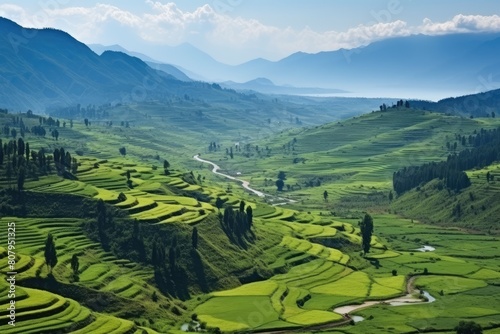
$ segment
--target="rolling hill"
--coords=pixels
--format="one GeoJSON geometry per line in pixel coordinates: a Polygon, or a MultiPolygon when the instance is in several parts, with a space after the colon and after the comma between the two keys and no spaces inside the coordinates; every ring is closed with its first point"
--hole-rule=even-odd
{"type": "MultiPolygon", "coordinates": [[[[395,171],[406,166],[416,166],[429,162],[446,160],[449,154],[456,152],[451,144],[457,141],[456,135],[470,135],[482,128],[486,129],[497,128],[500,124],[498,118],[473,118],[456,116],[416,109],[400,107],[402,108],[390,108],[384,112],[374,112],[335,123],[326,124],[319,126],[285,131],[267,140],[259,141],[257,146],[241,142],[240,145],[245,149],[234,154],[234,159],[230,159],[223,151],[206,155],[209,160],[220,160],[222,169],[233,172],[237,171],[251,179],[258,190],[274,193],[276,189],[275,181],[279,171],[284,171],[286,175],[284,194],[301,202],[301,207],[308,206],[314,208],[319,205],[337,212],[347,212],[360,209],[377,210],[389,205],[388,195],[392,188],[392,176],[395,171]],[[328,193],[328,203],[323,202],[323,193],[326,189],[328,193]]],[[[398,206],[400,214],[407,209],[415,217],[446,223],[443,216],[437,220],[438,213],[433,214],[434,218],[426,215],[434,210],[428,210],[423,206],[416,206],[409,200],[398,206]]],[[[467,211],[472,215],[481,213],[489,217],[477,220],[476,227],[486,231],[496,216],[496,205],[489,205],[487,211],[467,211]]],[[[485,185],[483,181],[477,183],[474,179],[472,192],[487,194],[486,197],[476,196],[486,203],[494,202],[498,192],[493,191],[484,192],[481,187],[492,189],[493,184],[485,185]]],[[[458,225],[468,225],[468,221],[475,221],[472,216],[459,221],[458,225]]],[[[419,203],[422,203],[423,193],[416,192],[411,198],[415,199],[420,194],[419,203]]],[[[445,210],[452,204],[440,206],[439,214],[443,215],[445,210]]],[[[469,146],[458,143],[457,150],[467,149],[469,146]]],[[[439,196],[448,197],[444,189],[439,196]]],[[[452,219],[450,208],[445,214],[452,219]]],[[[450,196],[450,202],[457,197],[450,196]]],[[[469,194],[465,192],[461,196],[465,197],[469,194]]],[[[443,202],[442,198],[437,202],[443,202]]]]}
{"type": "Polygon", "coordinates": [[[491,90],[481,93],[443,99],[437,102],[423,101],[411,101],[411,104],[416,107],[423,109],[469,117],[471,116],[476,117],[494,117],[499,113],[500,95],[500,89],[495,90],[491,90]]]}
{"type": "MultiPolygon", "coordinates": [[[[40,158],[26,160],[24,150],[16,150],[0,163],[0,210],[5,215],[0,222],[17,224],[16,249],[18,327],[8,327],[4,319],[0,324],[1,333],[75,332],[80,333],[180,333],[179,329],[200,325],[214,332],[253,331],[294,330],[306,334],[322,326],[348,334],[429,331],[429,323],[440,332],[451,331],[464,316],[473,315],[474,320],[493,333],[500,322],[497,256],[498,238],[494,235],[471,234],[456,229],[424,224],[382,212],[390,203],[384,202],[374,213],[375,230],[369,254],[360,255],[361,232],[358,223],[363,205],[350,199],[355,195],[372,200],[369,194],[387,190],[385,178],[392,167],[409,164],[417,151],[425,153],[414,162],[434,159],[445,154],[440,141],[477,128],[495,126],[494,120],[461,118],[409,109],[396,109],[383,112],[375,112],[338,123],[284,132],[273,139],[259,143],[266,155],[255,159],[242,141],[242,151],[235,154],[235,165],[254,187],[260,187],[261,174],[296,165],[293,170],[286,169],[288,183],[302,175],[342,176],[335,180],[323,180],[322,186],[281,194],[299,200],[288,206],[276,206],[247,193],[234,183],[218,178],[198,162],[180,164],[180,151],[171,151],[176,142],[156,132],[162,127],[157,119],[144,118],[138,127],[129,128],[92,121],[90,126],[75,121],[73,126],[55,126],[61,132],[58,140],[26,131],[24,139],[40,158]],[[413,287],[426,290],[436,300],[399,307],[376,303],[414,292],[413,287]],[[56,171],[55,152],[62,147],[77,159],[70,168],[73,178],[56,171]],[[50,271],[44,256],[44,243],[49,233],[54,237],[58,261],[50,271]],[[252,210],[252,221],[249,233],[236,232],[246,219],[230,223],[230,217],[248,218],[239,212],[242,199],[252,210]],[[356,326],[347,325],[351,319],[333,310],[340,306],[357,307],[366,300],[373,306],[349,312],[359,317],[356,326]],[[345,215],[332,213],[340,208],[336,195],[354,210],[345,215]],[[18,177],[22,167],[28,172],[21,192],[16,188],[18,177]],[[161,167],[163,158],[168,158],[172,165],[168,174],[161,167]],[[323,202],[321,194],[325,188],[330,192],[332,202],[323,202]],[[127,154],[118,156],[118,145],[127,145],[127,154]],[[417,251],[423,245],[433,245],[433,252],[417,251]],[[77,271],[71,265],[74,254],[79,259],[77,271]],[[224,202],[219,214],[217,197],[224,202]],[[51,169],[39,168],[47,160],[51,169]],[[293,164],[294,157],[308,159],[293,164]],[[143,155],[156,152],[158,158],[143,155]],[[379,160],[385,155],[386,166],[379,160]]],[[[0,126],[20,129],[21,122],[30,127],[40,123],[37,115],[2,113],[0,117],[0,126]]],[[[205,149],[203,143],[184,135],[183,151],[191,152],[205,149]]],[[[0,246],[0,278],[7,275],[9,258],[6,246],[0,246]]],[[[222,151],[202,154],[227,166],[222,151]]],[[[491,210],[482,196],[475,199],[487,208],[477,216],[482,220],[491,210]]],[[[486,188],[482,171],[478,171],[478,191],[486,188]]],[[[487,190],[493,196],[499,192],[492,183],[487,190]]],[[[418,200],[423,204],[429,189],[424,189],[418,200]]],[[[6,311],[9,300],[1,296],[0,303],[6,311]]],[[[7,246],[7,236],[0,233],[0,243],[7,246]]],[[[9,286],[0,282],[0,292],[6,292],[9,286]]],[[[9,138],[3,138],[9,153],[9,138]]]]}

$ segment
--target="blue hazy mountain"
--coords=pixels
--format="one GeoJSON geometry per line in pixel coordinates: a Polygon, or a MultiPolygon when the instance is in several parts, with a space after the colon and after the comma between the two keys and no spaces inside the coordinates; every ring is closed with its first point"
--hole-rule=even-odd
{"type": "Polygon", "coordinates": [[[131,51],[128,50],[119,45],[113,45],[107,46],[99,44],[88,44],[89,48],[99,55],[100,55],[106,51],[112,51],[121,52],[140,59],[145,62],[151,67],[155,69],[160,70],[166,73],[171,75],[177,79],[183,81],[192,81],[185,73],[174,66],[169,64],[163,63],[160,61],[152,58],[142,53],[131,51]]]}
{"type": "Polygon", "coordinates": [[[500,57],[500,33],[477,33],[473,34],[457,34],[438,36],[416,35],[382,40],[363,47],[346,50],[328,51],[311,54],[302,52],[298,52],[278,61],[271,61],[259,58],[236,66],[231,66],[220,63],[202,51],[189,44],[165,48],[161,61],[176,65],[192,72],[193,78],[214,81],[248,82],[257,78],[267,78],[279,86],[290,85],[301,87],[318,87],[351,91],[363,95],[372,95],[413,96],[418,92],[427,93],[431,95],[448,96],[475,92],[480,85],[486,90],[500,87],[500,57]]]}
{"type": "Polygon", "coordinates": [[[297,95],[313,95],[336,94],[346,93],[345,91],[337,89],[329,89],[313,87],[297,87],[289,85],[276,85],[270,80],[266,78],[258,78],[243,83],[239,83],[232,81],[227,81],[220,83],[221,87],[243,91],[253,91],[268,94],[297,95]]]}
{"type": "Polygon", "coordinates": [[[97,103],[128,100],[137,95],[140,89],[142,96],[147,93],[150,97],[167,93],[178,81],[170,75],[151,68],[141,60],[121,52],[107,51],[99,56],[84,44],[62,31],[53,29],[25,29],[10,20],[0,18],[0,85],[0,99],[5,107],[43,109],[48,106],[66,105],[76,103],[97,103]]]}
{"type": "Polygon", "coordinates": [[[500,87],[500,56],[500,34],[477,33],[479,34],[460,34],[440,36],[430,36],[418,35],[389,39],[373,43],[367,46],[350,50],[342,50],[312,54],[298,52],[276,62],[272,62],[259,59],[238,66],[238,79],[243,80],[258,76],[263,76],[277,83],[286,83],[296,85],[343,89],[351,91],[361,91],[378,90],[388,92],[392,90],[400,94],[405,91],[409,93],[416,90],[433,92],[433,90],[471,92],[475,91],[478,86],[484,86],[484,90],[500,87]]]}
{"type": "Polygon", "coordinates": [[[194,79],[221,82],[227,81],[238,82],[247,82],[259,78],[266,78],[279,86],[290,85],[298,87],[317,87],[350,91],[358,95],[401,96],[419,96],[431,98],[464,94],[493,89],[500,87],[500,33],[471,33],[436,36],[414,35],[383,40],[359,48],[313,53],[298,52],[278,61],[271,61],[259,58],[236,66],[232,66],[221,63],[195,47],[187,43],[174,47],[163,47],[160,61],[175,65],[194,79]]]}

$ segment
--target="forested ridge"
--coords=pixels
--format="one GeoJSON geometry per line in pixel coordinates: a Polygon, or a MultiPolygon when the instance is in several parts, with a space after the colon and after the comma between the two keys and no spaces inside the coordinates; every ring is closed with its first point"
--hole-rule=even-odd
{"type": "MultiPolygon", "coordinates": [[[[457,139],[463,146],[468,145],[471,147],[458,153],[450,154],[446,161],[426,163],[420,166],[411,166],[405,167],[393,173],[393,187],[396,193],[400,195],[420,185],[437,178],[445,180],[446,187],[451,190],[459,191],[470,186],[470,181],[465,171],[476,168],[482,168],[489,165],[495,161],[500,159],[500,129],[487,130],[481,129],[479,132],[472,135],[466,136],[457,135],[457,139]]],[[[456,149],[456,142],[454,146],[456,149]]],[[[447,146],[450,146],[448,142],[447,146]]]]}

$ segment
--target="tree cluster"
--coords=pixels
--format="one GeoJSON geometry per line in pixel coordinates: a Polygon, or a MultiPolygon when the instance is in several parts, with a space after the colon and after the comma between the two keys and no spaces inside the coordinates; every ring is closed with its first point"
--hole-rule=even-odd
{"type": "Polygon", "coordinates": [[[446,162],[433,162],[418,166],[404,167],[393,174],[393,187],[396,193],[400,195],[410,190],[437,178],[445,181],[445,184],[448,189],[459,191],[471,185],[470,180],[465,172],[456,169],[446,162]]]}
{"type": "Polygon", "coordinates": [[[244,240],[249,238],[251,234],[251,229],[253,222],[253,210],[251,206],[247,206],[245,210],[245,201],[240,201],[239,209],[235,210],[230,206],[229,206],[224,209],[224,213],[221,219],[222,228],[228,236],[230,240],[241,245],[244,245],[244,240]]]}
{"type": "Polygon", "coordinates": [[[479,133],[469,136],[467,141],[472,145],[472,148],[464,150],[457,154],[449,155],[446,161],[440,162],[433,162],[418,166],[404,167],[393,174],[393,186],[395,191],[399,195],[422,184],[426,183],[437,178],[444,180],[447,188],[452,190],[459,191],[470,186],[470,181],[465,171],[475,168],[482,168],[489,165],[495,161],[500,159],[500,129],[488,130],[481,129],[479,133]]]}
{"type": "Polygon", "coordinates": [[[0,166],[5,177],[9,181],[17,177],[18,189],[23,190],[24,182],[27,177],[35,178],[40,175],[45,175],[51,172],[52,169],[51,164],[53,156],[47,156],[45,150],[41,149],[37,151],[31,150],[28,142],[25,142],[21,137],[16,140],[11,140],[5,143],[4,144],[0,138],[0,166]]]}

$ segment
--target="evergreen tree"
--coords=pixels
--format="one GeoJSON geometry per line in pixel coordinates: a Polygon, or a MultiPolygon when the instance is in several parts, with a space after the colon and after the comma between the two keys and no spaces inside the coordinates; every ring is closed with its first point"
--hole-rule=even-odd
{"type": "Polygon", "coordinates": [[[174,272],[176,267],[176,252],[175,247],[176,246],[172,245],[169,250],[169,265],[172,272],[174,272]]]}
{"type": "Polygon", "coordinates": [[[239,204],[239,210],[240,212],[244,212],[245,210],[245,203],[242,199],[239,204]]]}
{"type": "Polygon", "coordinates": [[[248,228],[250,229],[253,223],[253,210],[251,206],[249,204],[246,209],[247,218],[248,224],[248,228]]]}
{"type": "Polygon", "coordinates": [[[97,203],[97,210],[96,208],[97,216],[97,224],[99,239],[104,249],[107,250],[108,248],[108,239],[106,234],[106,230],[107,226],[106,227],[107,217],[107,212],[105,204],[103,200],[99,199],[97,203]]]}
{"type": "Polygon", "coordinates": [[[284,185],[285,185],[283,180],[282,179],[278,179],[276,182],[277,190],[279,191],[283,191],[283,189],[284,185]]]}
{"type": "Polygon", "coordinates": [[[22,191],[24,187],[25,180],[26,174],[25,169],[24,167],[20,167],[18,174],[17,187],[18,185],[18,191],[22,191]]]}
{"type": "Polygon", "coordinates": [[[4,149],[1,138],[0,141],[0,165],[3,165],[4,161],[4,149]]]}
{"type": "Polygon", "coordinates": [[[23,139],[19,137],[17,147],[18,150],[17,155],[19,156],[23,156],[25,152],[25,144],[23,139]]]}
{"type": "Polygon", "coordinates": [[[361,234],[362,238],[362,247],[365,254],[369,253],[372,234],[373,232],[373,221],[372,217],[368,214],[365,214],[364,218],[363,219],[360,223],[361,234]]]}
{"type": "Polygon", "coordinates": [[[323,193],[324,201],[326,202],[328,198],[328,193],[326,189],[323,193]]]}
{"type": "Polygon", "coordinates": [[[194,227],[192,231],[192,245],[194,249],[197,249],[198,243],[198,231],[197,227],[194,227]]]}
{"type": "Polygon", "coordinates": [[[455,328],[457,334],[482,334],[483,332],[481,325],[478,324],[473,321],[460,321],[458,326],[456,327],[455,328]]]}
{"type": "Polygon", "coordinates": [[[55,243],[53,237],[51,233],[49,233],[46,240],[44,254],[46,263],[49,268],[49,272],[52,273],[52,269],[54,268],[58,261],[57,257],[57,253],[55,243]]]}
{"type": "Polygon", "coordinates": [[[216,207],[220,210],[223,206],[224,202],[220,197],[219,197],[218,196],[215,202],[216,207]]]}
{"type": "Polygon", "coordinates": [[[75,254],[74,253],[71,259],[71,266],[73,273],[74,276],[76,276],[78,275],[79,267],[79,260],[77,255],[75,254]]]}
{"type": "Polygon", "coordinates": [[[170,163],[165,159],[163,163],[164,173],[165,175],[169,175],[170,174],[168,170],[170,166],[170,163]]]}

